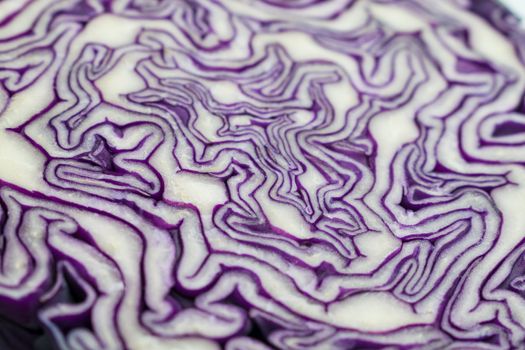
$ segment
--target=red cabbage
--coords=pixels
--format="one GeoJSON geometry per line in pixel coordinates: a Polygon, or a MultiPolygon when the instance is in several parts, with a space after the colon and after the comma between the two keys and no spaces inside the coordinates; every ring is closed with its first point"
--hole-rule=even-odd
{"type": "Polygon", "coordinates": [[[446,349],[522,349],[525,345],[525,222],[522,215],[525,192],[525,34],[518,19],[495,1],[349,0],[3,0],[0,11],[0,349],[118,350],[123,349],[255,350],[446,349]]]}

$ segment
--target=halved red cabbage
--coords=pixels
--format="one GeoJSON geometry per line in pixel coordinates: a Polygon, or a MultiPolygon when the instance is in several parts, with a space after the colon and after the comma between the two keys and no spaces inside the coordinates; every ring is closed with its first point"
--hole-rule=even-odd
{"type": "Polygon", "coordinates": [[[3,0],[0,9],[0,349],[38,349],[83,350],[156,349],[296,350],[403,349],[521,349],[525,340],[525,113],[525,35],[514,17],[493,1],[361,0],[113,0],[3,0]]]}

